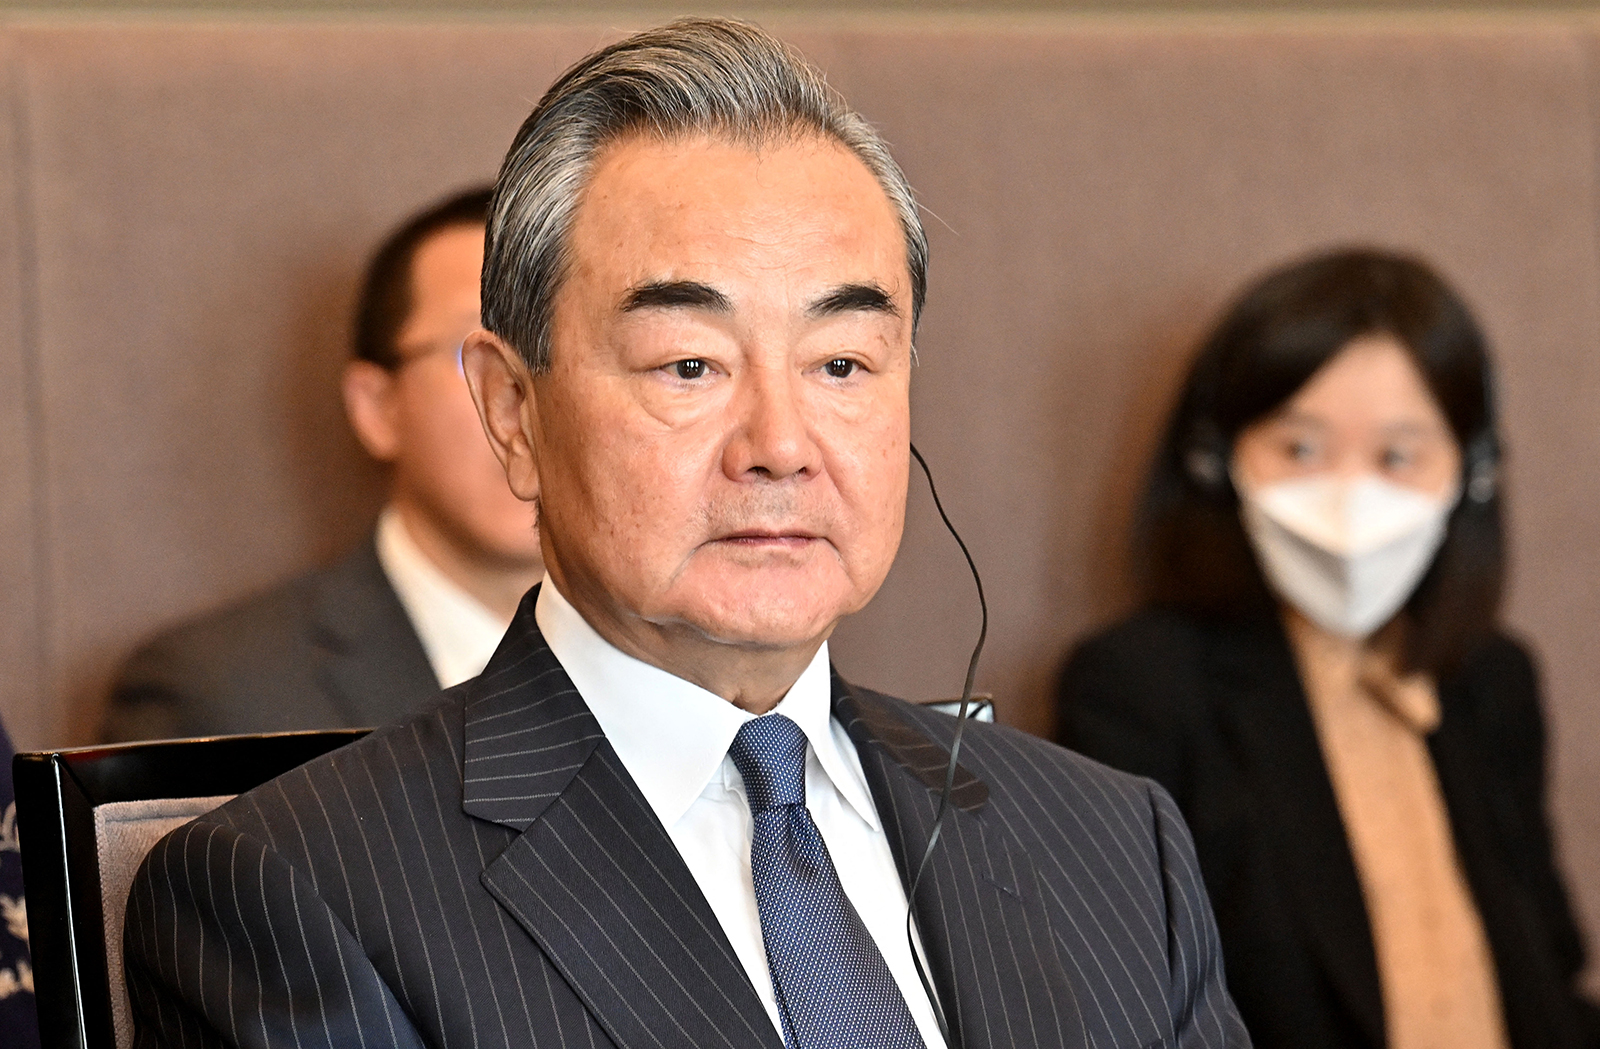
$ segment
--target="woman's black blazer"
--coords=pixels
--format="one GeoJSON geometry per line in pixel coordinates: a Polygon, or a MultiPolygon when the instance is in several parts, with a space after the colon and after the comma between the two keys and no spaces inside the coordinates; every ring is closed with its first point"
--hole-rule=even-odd
{"type": "MultiPolygon", "coordinates": [[[[1358,879],[1286,635],[1274,616],[1218,622],[1152,609],[1085,641],[1071,654],[1058,688],[1060,742],[1117,768],[1155,778],[1174,795],[1193,832],[1219,925],[1229,986],[1258,1048],[1384,1047],[1382,1002],[1373,944],[1358,879]]],[[[1600,1044],[1600,1013],[1574,990],[1584,951],[1554,859],[1544,804],[1544,730],[1535,669],[1522,647],[1496,636],[1439,685],[1443,720],[1429,741],[1460,856],[1493,952],[1513,1049],[1589,1049],[1600,1044]]]]}

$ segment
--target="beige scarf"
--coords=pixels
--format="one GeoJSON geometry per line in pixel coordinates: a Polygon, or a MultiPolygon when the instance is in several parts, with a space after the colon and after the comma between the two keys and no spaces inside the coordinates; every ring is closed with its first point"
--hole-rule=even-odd
{"type": "Polygon", "coordinates": [[[1458,861],[1446,807],[1425,740],[1441,720],[1435,684],[1427,674],[1398,675],[1392,646],[1351,641],[1327,634],[1291,610],[1286,613],[1286,623],[1362,888],[1376,950],[1389,1049],[1504,1049],[1508,1046],[1496,974],[1479,913],[1458,861]]]}

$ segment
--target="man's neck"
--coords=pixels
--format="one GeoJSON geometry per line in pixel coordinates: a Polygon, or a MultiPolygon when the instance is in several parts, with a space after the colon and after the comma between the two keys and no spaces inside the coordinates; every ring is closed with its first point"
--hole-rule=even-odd
{"type": "Polygon", "coordinates": [[[696,685],[755,715],[769,713],[787,694],[812,660],[824,639],[818,639],[801,648],[755,649],[713,641],[687,627],[667,630],[648,626],[642,635],[611,637],[598,625],[595,630],[622,651],[696,685]]]}
{"type": "Polygon", "coordinates": [[[620,651],[700,687],[755,715],[770,712],[785,696],[810,663],[826,639],[825,635],[793,646],[764,646],[742,645],[715,640],[686,623],[656,624],[634,617],[623,621],[611,613],[608,602],[580,593],[576,595],[553,573],[549,585],[555,585],[595,632],[620,651]]]}
{"type": "Polygon", "coordinates": [[[771,711],[787,694],[815,656],[821,639],[803,649],[758,652],[713,642],[696,645],[685,645],[680,642],[663,646],[656,652],[632,652],[635,656],[702,687],[746,711],[758,715],[771,711]]]}
{"type": "Polygon", "coordinates": [[[396,499],[391,503],[407,536],[427,560],[454,584],[504,621],[509,622],[514,615],[523,595],[538,582],[543,573],[542,565],[510,564],[464,549],[463,545],[434,524],[428,516],[403,499],[396,499]]]}

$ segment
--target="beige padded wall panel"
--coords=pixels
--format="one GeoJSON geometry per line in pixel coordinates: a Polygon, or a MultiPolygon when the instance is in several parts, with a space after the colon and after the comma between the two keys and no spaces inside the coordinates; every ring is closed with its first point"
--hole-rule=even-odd
{"type": "Polygon", "coordinates": [[[354,288],[365,255],[386,229],[413,209],[465,183],[491,178],[519,122],[559,69],[594,44],[600,31],[234,26],[34,28],[24,33],[39,231],[40,335],[50,486],[53,691],[59,702],[42,743],[85,740],[109,673],[130,644],[162,624],[254,589],[343,549],[369,527],[381,485],[346,429],[336,391],[354,288]]]}
{"type": "MultiPolygon", "coordinates": [[[[1545,654],[1546,687],[1554,702],[1550,705],[1553,758],[1551,791],[1568,869],[1577,873],[1573,887],[1590,922],[1590,985],[1600,997],[1600,941],[1594,933],[1600,929],[1600,708],[1600,488],[1594,479],[1600,471],[1600,342],[1591,336],[1563,349],[1541,365],[1548,370],[1545,380],[1524,396],[1516,415],[1524,438],[1547,451],[1534,461],[1530,450],[1519,456],[1515,478],[1520,538],[1516,614],[1545,654]],[[1545,547],[1531,548],[1524,534],[1533,529],[1545,530],[1545,547]]],[[[1589,147],[1597,162],[1591,193],[1600,201],[1600,19],[1590,19],[1586,38],[1592,122],[1589,147]]],[[[1600,217],[1597,213],[1586,233],[1600,240],[1600,217]]]]}
{"type": "MultiPolygon", "coordinates": [[[[1128,607],[1121,552],[1131,496],[1188,347],[1228,294],[1261,267],[1320,244],[1356,238],[1415,248],[1435,258],[1479,307],[1504,359],[1506,416],[1513,452],[1516,579],[1510,614],[1546,658],[1559,751],[1557,809],[1583,898],[1600,911],[1600,838],[1581,810],[1599,791],[1589,704],[1600,661],[1592,643],[1600,549],[1589,508],[1600,504],[1596,219],[1585,43],[1577,22],[1499,21],[1241,23],[903,20],[781,25],[887,133],[927,203],[935,254],[913,428],[987,577],[995,625],[980,685],[996,692],[1004,719],[1039,732],[1050,729],[1049,679],[1067,641],[1128,607]]],[[[377,486],[344,431],[332,389],[354,273],[372,239],[411,205],[492,167],[527,108],[562,64],[616,30],[598,26],[125,26],[31,29],[25,39],[39,247],[39,327],[49,468],[54,740],[82,739],[93,698],[119,651],[150,628],[329,554],[365,527],[377,486]]],[[[841,666],[865,682],[918,697],[957,689],[976,618],[962,565],[918,487],[903,556],[879,600],[837,639],[841,666]]]]}
{"type": "Polygon", "coordinates": [[[29,746],[43,737],[42,727],[54,706],[45,693],[42,680],[41,623],[44,610],[40,603],[35,517],[38,476],[32,350],[27,338],[29,301],[25,293],[26,282],[28,188],[24,173],[25,144],[19,134],[24,102],[15,87],[17,70],[15,42],[11,34],[0,28],[0,537],[0,628],[0,714],[16,745],[29,746]]]}

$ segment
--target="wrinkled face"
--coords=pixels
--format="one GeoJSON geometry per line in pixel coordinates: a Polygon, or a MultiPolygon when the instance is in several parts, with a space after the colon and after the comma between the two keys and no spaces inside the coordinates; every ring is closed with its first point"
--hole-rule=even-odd
{"type": "Polygon", "coordinates": [[[1389,335],[1373,335],[1354,340],[1318,370],[1278,411],[1242,430],[1235,442],[1233,465],[1236,475],[1247,484],[1258,486],[1324,473],[1353,477],[1367,473],[1436,497],[1448,493],[1458,481],[1462,465],[1461,451],[1444,414],[1410,355],[1389,335]]]}
{"type": "Polygon", "coordinates": [[[538,563],[539,549],[535,509],[513,495],[485,436],[463,374],[458,356],[463,337],[479,325],[479,288],[484,236],[483,226],[465,225],[443,229],[419,245],[412,262],[411,311],[396,340],[401,365],[391,373],[386,391],[392,445],[379,455],[393,465],[393,495],[425,518],[465,557],[522,571],[538,563]]]}
{"type": "Polygon", "coordinates": [[[709,138],[669,141],[637,136],[604,151],[573,221],[569,274],[555,301],[551,369],[534,378],[527,428],[535,453],[548,570],[582,612],[624,632],[688,632],[698,639],[756,648],[797,646],[825,638],[839,618],[865,605],[885,577],[901,537],[908,475],[911,288],[903,236],[889,200],[860,160],[833,143],[811,138],[754,149],[709,138]]]}

